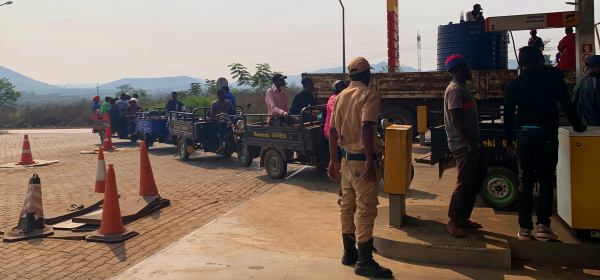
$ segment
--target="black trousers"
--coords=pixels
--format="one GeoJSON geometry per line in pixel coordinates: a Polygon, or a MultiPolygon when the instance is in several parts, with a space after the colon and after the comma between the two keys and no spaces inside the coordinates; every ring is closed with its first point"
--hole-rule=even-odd
{"type": "Polygon", "coordinates": [[[557,135],[543,131],[542,129],[521,129],[517,134],[517,159],[518,157],[520,183],[519,192],[519,224],[521,228],[533,229],[532,215],[533,207],[533,189],[536,182],[539,182],[539,193],[536,213],[538,224],[550,225],[550,219],[553,209],[553,195],[556,184],[556,167],[558,159],[558,142],[557,135]]]}
{"type": "Polygon", "coordinates": [[[458,174],[456,187],[452,195],[448,215],[452,222],[463,223],[470,219],[477,195],[480,191],[487,172],[487,165],[481,156],[480,149],[476,148],[470,149],[464,148],[452,153],[457,164],[458,174]]]}

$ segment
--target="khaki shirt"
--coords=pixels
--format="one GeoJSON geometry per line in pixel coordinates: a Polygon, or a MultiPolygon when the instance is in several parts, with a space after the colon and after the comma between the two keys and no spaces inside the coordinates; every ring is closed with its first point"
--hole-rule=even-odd
{"type": "MultiPolygon", "coordinates": [[[[364,122],[372,122],[376,124],[373,127],[375,131],[380,111],[380,97],[379,93],[369,88],[362,83],[357,81],[352,81],[347,89],[337,96],[334,102],[334,108],[332,113],[330,127],[336,129],[339,135],[339,140],[338,145],[348,152],[353,153],[364,153],[364,144],[362,138],[362,127],[364,122]]],[[[378,143],[377,139],[374,139],[374,152],[377,153],[381,150],[378,143]]],[[[376,138],[376,134],[374,130],[374,138],[376,138]]]]}

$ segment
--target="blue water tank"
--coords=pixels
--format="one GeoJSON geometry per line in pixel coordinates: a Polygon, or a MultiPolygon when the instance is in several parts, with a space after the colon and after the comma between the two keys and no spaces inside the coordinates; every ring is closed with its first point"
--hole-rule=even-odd
{"type": "Polygon", "coordinates": [[[477,70],[508,69],[508,48],[509,38],[507,32],[485,32],[485,21],[474,21],[472,22],[464,22],[456,24],[450,24],[438,27],[438,50],[437,65],[438,71],[446,71],[445,64],[446,58],[453,54],[460,54],[464,55],[472,69],[477,70]]]}

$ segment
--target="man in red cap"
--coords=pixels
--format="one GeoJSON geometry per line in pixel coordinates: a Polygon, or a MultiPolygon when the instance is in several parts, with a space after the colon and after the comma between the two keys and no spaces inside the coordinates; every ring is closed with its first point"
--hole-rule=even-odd
{"type": "Polygon", "coordinates": [[[466,82],[472,79],[471,72],[466,60],[462,55],[455,54],[446,59],[446,68],[451,74],[453,78],[446,90],[444,100],[444,118],[449,147],[456,161],[458,172],[457,183],[450,202],[448,215],[450,220],[447,226],[447,232],[454,237],[459,238],[465,237],[463,229],[468,228],[482,228],[480,224],[471,221],[470,217],[476,200],[476,196],[482,185],[486,172],[486,166],[480,154],[480,134],[476,100],[468,88],[466,82]]]}
{"type": "Polygon", "coordinates": [[[380,109],[380,94],[368,87],[371,79],[370,64],[365,58],[359,57],[351,60],[348,67],[352,83],[336,97],[330,123],[330,140],[329,144],[330,158],[328,173],[329,177],[335,181],[341,178],[340,215],[344,252],[342,259],[342,264],[351,266],[355,264],[355,273],[362,276],[378,278],[392,278],[393,274],[391,270],[380,266],[373,258],[373,231],[374,223],[377,213],[379,182],[381,178],[381,150],[376,139],[375,131],[380,109]],[[337,146],[342,148],[341,167],[338,160],[337,146]]]}

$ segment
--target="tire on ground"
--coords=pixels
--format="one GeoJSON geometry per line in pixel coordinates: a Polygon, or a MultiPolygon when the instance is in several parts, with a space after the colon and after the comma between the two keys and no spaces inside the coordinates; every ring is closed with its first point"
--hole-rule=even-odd
{"type": "Polygon", "coordinates": [[[517,174],[511,169],[501,166],[490,166],[487,170],[487,174],[484,180],[480,195],[486,204],[494,209],[503,210],[511,210],[515,207],[518,195],[519,180],[517,174]]]}
{"type": "Polygon", "coordinates": [[[266,152],[264,162],[265,167],[268,174],[272,179],[283,179],[287,173],[287,163],[281,155],[277,150],[271,149],[266,152]]]}
{"type": "Polygon", "coordinates": [[[412,128],[413,137],[418,136],[417,127],[417,122],[415,113],[408,109],[403,107],[398,106],[394,107],[385,110],[383,115],[389,122],[391,124],[411,125],[413,129],[412,128]]]}

